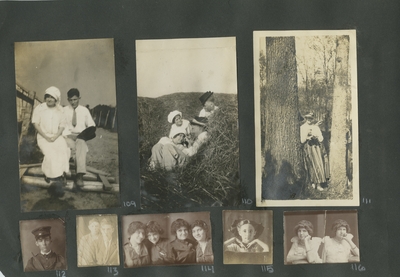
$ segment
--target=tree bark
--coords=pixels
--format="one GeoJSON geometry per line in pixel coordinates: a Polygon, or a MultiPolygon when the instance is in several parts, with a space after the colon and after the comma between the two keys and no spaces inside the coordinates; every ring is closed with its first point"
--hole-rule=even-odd
{"type": "Polygon", "coordinates": [[[264,141],[262,141],[262,149],[264,156],[264,163],[262,199],[290,199],[297,198],[304,180],[304,168],[301,148],[300,137],[299,107],[297,81],[297,70],[295,54],[295,37],[266,37],[266,84],[265,89],[261,92],[263,101],[261,107],[265,113],[265,119],[261,131],[264,132],[264,141]]]}
{"type": "Polygon", "coordinates": [[[346,169],[346,122],[347,100],[347,92],[349,88],[348,83],[348,70],[349,48],[349,36],[339,36],[337,39],[334,85],[333,97],[332,120],[331,134],[330,155],[331,179],[330,186],[342,192],[346,187],[347,182],[346,169]]]}

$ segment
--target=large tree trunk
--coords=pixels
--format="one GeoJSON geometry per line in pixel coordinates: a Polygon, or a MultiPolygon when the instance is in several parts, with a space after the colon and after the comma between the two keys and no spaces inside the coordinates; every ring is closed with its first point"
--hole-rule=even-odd
{"type": "Polygon", "coordinates": [[[331,139],[330,151],[331,181],[330,186],[342,192],[346,187],[347,180],[346,173],[346,117],[347,99],[346,95],[348,90],[348,76],[349,42],[349,36],[338,36],[337,41],[335,71],[332,114],[331,139]]]}
{"type": "Polygon", "coordinates": [[[265,121],[262,131],[265,135],[265,140],[262,146],[264,157],[264,164],[262,198],[265,199],[284,199],[297,198],[303,182],[304,170],[300,139],[300,130],[297,83],[297,70],[295,54],[295,37],[266,37],[266,88],[261,92],[262,96],[261,99],[266,99],[261,103],[261,107],[265,112],[265,121]]]}

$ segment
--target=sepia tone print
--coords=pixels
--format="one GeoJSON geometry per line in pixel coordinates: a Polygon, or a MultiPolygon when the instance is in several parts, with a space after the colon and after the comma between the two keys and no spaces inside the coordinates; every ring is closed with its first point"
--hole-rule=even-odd
{"type": "Polygon", "coordinates": [[[330,206],[359,205],[358,152],[358,120],[357,99],[356,38],[354,29],[339,31],[310,31],[254,32],[255,90],[256,184],[257,206],[296,206],[319,205],[330,206]]]}
{"type": "Polygon", "coordinates": [[[114,45],[112,39],[93,39],[87,40],[15,42],[16,99],[19,139],[18,143],[19,149],[21,195],[21,208],[22,212],[50,210],[85,209],[107,208],[119,206],[118,157],[118,142],[116,112],[116,99],[114,57],[114,45]]]}
{"type": "Polygon", "coordinates": [[[224,240],[223,253],[224,264],[273,264],[273,212],[264,210],[262,211],[240,210],[234,211],[223,211],[223,238],[224,240]]]}
{"type": "Polygon", "coordinates": [[[48,271],[55,270],[67,270],[66,249],[66,238],[65,223],[64,219],[59,218],[60,219],[24,220],[20,222],[20,233],[23,263],[24,271],[27,272],[48,271]]]}
{"type": "Polygon", "coordinates": [[[168,207],[172,208],[198,206],[220,206],[233,205],[239,202],[240,191],[239,186],[239,157],[236,52],[236,42],[234,37],[220,38],[174,39],[166,40],[136,40],[138,100],[139,148],[141,184],[141,204],[143,209],[162,210],[168,207]]]}
{"type": "Polygon", "coordinates": [[[117,215],[89,215],[87,216],[77,216],[77,259],[78,267],[110,266],[117,266],[120,264],[119,255],[118,226],[118,219],[117,215]]]}
{"type": "Polygon", "coordinates": [[[360,254],[358,238],[358,230],[357,211],[352,210],[348,211],[306,211],[284,212],[284,243],[285,265],[308,264],[335,263],[352,263],[360,261],[360,254]]]}
{"type": "Polygon", "coordinates": [[[122,217],[122,222],[124,249],[124,266],[128,268],[148,266],[200,264],[214,264],[214,255],[212,245],[212,233],[209,212],[193,212],[191,213],[153,214],[137,215],[128,215],[122,217]]]}

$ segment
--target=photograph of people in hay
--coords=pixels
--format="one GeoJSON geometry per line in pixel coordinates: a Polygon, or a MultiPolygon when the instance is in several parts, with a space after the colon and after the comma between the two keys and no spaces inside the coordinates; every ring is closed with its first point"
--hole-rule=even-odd
{"type": "Polygon", "coordinates": [[[358,128],[356,42],[355,30],[343,30],[339,31],[296,31],[274,32],[254,32],[255,100],[256,189],[257,206],[355,206],[359,205],[358,128]]]}
{"type": "Polygon", "coordinates": [[[49,210],[84,209],[106,208],[119,206],[118,157],[118,142],[116,112],[116,98],[114,56],[114,44],[112,39],[93,39],[89,40],[79,40],[32,42],[15,42],[16,93],[17,113],[18,124],[21,197],[21,208],[22,212],[49,210]]]}
{"type": "Polygon", "coordinates": [[[139,143],[142,207],[146,209],[163,209],[167,207],[202,206],[217,206],[232,205],[238,201],[240,192],[239,187],[239,153],[236,63],[236,42],[234,37],[221,38],[174,39],[166,40],[136,40],[139,143]]]}

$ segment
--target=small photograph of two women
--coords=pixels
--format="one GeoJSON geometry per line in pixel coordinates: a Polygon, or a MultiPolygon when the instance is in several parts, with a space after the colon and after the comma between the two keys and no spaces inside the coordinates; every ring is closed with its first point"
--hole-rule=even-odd
{"type": "Polygon", "coordinates": [[[98,214],[94,215],[77,216],[76,221],[77,243],[77,263],[78,267],[114,266],[120,266],[118,231],[118,216],[110,214],[98,214]]]}
{"type": "Polygon", "coordinates": [[[124,267],[129,268],[135,267],[165,265],[209,264],[214,264],[214,256],[212,246],[212,232],[209,212],[193,212],[191,213],[151,214],[141,215],[128,215],[122,217],[122,229],[124,260],[124,267]]]}
{"type": "Polygon", "coordinates": [[[255,96],[256,152],[256,188],[257,206],[300,206],[309,205],[340,206],[359,206],[358,122],[357,91],[356,30],[328,31],[254,31],[255,96]]]}
{"type": "Polygon", "coordinates": [[[284,243],[285,265],[308,264],[335,263],[355,263],[360,262],[360,257],[357,210],[345,211],[306,211],[284,212],[284,243]]]}
{"type": "Polygon", "coordinates": [[[223,211],[223,229],[224,251],[223,258],[224,264],[273,264],[273,212],[269,210],[229,210],[223,211]]]}
{"type": "Polygon", "coordinates": [[[18,127],[18,139],[21,194],[21,208],[22,212],[53,210],[110,208],[119,206],[118,139],[116,113],[116,97],[114,59],[114,39],[92,39],[90,40],[80,40],[15,42],[16,103],[18,127]]]}
{"type": "Polygon", "coordinates": [[[162,210],[167,207],[218,206],[234,205],[240,201],[239,174],[239,147],[236,60],[236,42],[234,37],[221,38],[174,39],[166,40],[136,40],[139,145],[141,185],[141,205],[142,209],[162,210]]]}

